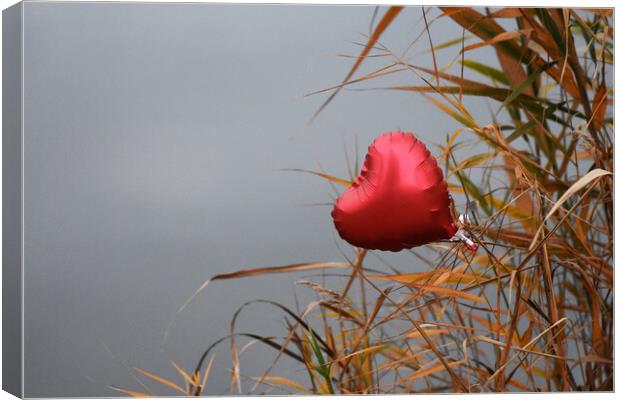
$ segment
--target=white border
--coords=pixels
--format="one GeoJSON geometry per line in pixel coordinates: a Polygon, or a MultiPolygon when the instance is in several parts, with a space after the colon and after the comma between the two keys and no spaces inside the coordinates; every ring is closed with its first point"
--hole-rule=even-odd
{"type": "MultiPolygon", "coordinates": [[[[489,394],[449,395],[462,397],[491,399],[508,398],[564,399],[568,400],[585,398],[587,396],[588,400],[616,398],[616,394],[602,393],[555,393],[533,394],[505,394],[489,394]]],[[[395,4],[395,1],[384,0],[364,1],[340,0],[336,2],[328,0],[316,0],[312,1],[302,0],[293,1],[289,0],[275,1],[246,0],[239,2],[228,0],[221,0],[216,3],[237,4],[277,4],[362,5],[366,4],[379,5],[388,5],[395,4]]],[[[614,1],[596,0],[581,1],[575,0],[562,0],[558,2],[542,2],[538,0],[520,0],[518,6],[545,7],[614,7],[614,1]]],[[[22,73],[22,118],[21,122],[22,138],[22,210],[21,214],[22,232],[22,267],[21,276],[23,279],[24,245],[24,217],[23,213],[24,187],[24,118],[24,77],[22,73]]],[[[449,6],[468,5],[473,3],[462,0],[428,0],[418,3],[408,0],[396,3],[404,5],[444,5],[449,6]]],[[[487,0],[475,0],[473,5],[484,6],[509,6],[506,2],[487,0]]],[[[177,0],[151,0],[149,1],[128,1],[134,3],[170,3],[191,4],[202,3],[177,0]]],[[[259,400],[276,399],[272,396],[263,396],[241,397],[227,396],[226,399],[237,400],[255,399],[259,400]]],[[[25,7],[22,7],[22,69],[24,60],[24,15],[25,7]]],[[[22,361],[24,352],[23,332],[24,327],[23,308],[24,285],[22,280],[22,322],[22,361]]],[[[329,398],[340,399],[367,399],[367,396],[332,396],[329,398]]],[[[16,3],[14,0],[0,0],[0,6],[4,9],[16,3]]],[[[616,94],[618,86],[616,80],[618,68],[617,62],[614,66],[614,90],[616,94]]],[[[618,367],[614,372],[614,386],[618,388],[619,380],[618,367]]],[[[428,399],[435,398],[441,395],[415,395],[420,399],[428,399]]],[[[14,397],[4,392],[0,392],[0,400],[9,399],[14,397]]],[[[614,226],[619,227],[620,217],[616,211],[614,217],[614,226]]],[[[614,14],[614,28],[616,33],[618,28],[618,13],[614,14]]],[[[619,113],[614,100],[614,120],[618,121],[619,113]]],[[[614,235],[614,256],[618,247],[617,235],[614,235]]],[[[392,396],[372,396],[383,399],[401,397],[406,395],[392,396]]],[[[22,394],[24,389],[24,363],[22,362],[22,394]]],[[[100,3],[128,2],[121,0],[107,0],[100,3]]],[[[619,158],[614,150],[614,165],[618,165],[619,158]]],[[[320,396],[305,396],[301,397],[291,396],[288,398],[315,398],[320,396]]],[[[614,200],[620,191],[614,184],[614,200]]],[[[85,2],[81,0],[65,0],[56,2],[85,2]]],[[[618,359],[619,352],[616,345],[614,359],[618,359]]],[[[618,322],[616,317],[615,326],[615,335],[618,331],[618,322]]],[[[614,302],[614,310],[616,309],[618,300],[617,295],[614,302]]],[[[28,0],[24,4],[38,1],[28,0]]],[[[0,195],[2,193],[0,173],[0,195]]],[[[618,43],[615,34],[614,43],[618,43]]],[[[2,152],[0,143],[0,161],[2,152]]],[[[183,399],[178,397],[167,397],[177,399],[183,399]]],[[[1,42],[1,28],[0,30],[0,44],[1,42]]],[[[0,224],[2,219],[0,210],[0,224]]],[[[2,101],[0,97],[0,109],[2,101]]],[[[0,250],[2,245],[0,240],[0,250]]],[[[614,291],[616,286],[614,281],[614,291]]]]}

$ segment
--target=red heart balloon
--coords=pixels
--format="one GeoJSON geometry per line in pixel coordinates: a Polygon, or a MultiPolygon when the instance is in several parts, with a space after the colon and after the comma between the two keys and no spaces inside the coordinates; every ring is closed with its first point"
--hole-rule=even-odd
{"type": "Polygon", "coordinates": [[[333,208],[332,215],[336,228],[343,239],[355,246],[370,249],[397,251],[452,237],[458,231],[450,212],[450,200],[443,174],[436,161],[425,145],[412,134],[404,132],[389,132],[381,135],[370,145],[360,174],[349,188],[338,197],[333,208]]]}

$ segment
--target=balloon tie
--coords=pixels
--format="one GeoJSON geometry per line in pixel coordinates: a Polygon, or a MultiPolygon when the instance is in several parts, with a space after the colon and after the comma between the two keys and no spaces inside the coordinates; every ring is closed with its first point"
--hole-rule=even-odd
{"type": "MultiPolygon", "coordinates": [[[[463,227],[459,227],[457,231],[451,240],[452,241],[459,241],[466,245],[466,247],[475,252],[478,248],[478,245],[469,237],[467,233],[463,227]]],[[[468,216],[461,214],[459,217],[459,221],[462,226],[466,224],[470,221],[468,216]]]]}

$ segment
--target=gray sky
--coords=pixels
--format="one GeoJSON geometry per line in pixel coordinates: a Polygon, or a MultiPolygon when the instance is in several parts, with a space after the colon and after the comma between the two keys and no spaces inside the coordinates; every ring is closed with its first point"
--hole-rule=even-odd
{"type": "MultiPolygon", "coordinates": [[[[163,332],[178,307],[210,275],[242,268],[324,260],[342,260],[337,244],[350,254],[352,250],[335,235],[328,206],[311,204],[330,202],[334,192],[323,180],[306,174],[279,171],[284,168],[324,169],[334,175],[346,177],[345,145],[352,160],[356,139],[360,158],[371,140],[382,132],[398,129],[413,131],[428,144],[439,143],[458,126],[418,95],[383,91],[363,92],[343,91],[311,126],[307,122],[326,96],[302,97],[305,93],[338,83],[354,60],[337,54],[357,54],[360,48],[352,42],[364,41],[374,8],[357,6],[252,6],[183,4],[25,3],[25,395],[30,397],[115,395],[106,384],[140,389],[126,366],[138,366],[171,378],[174,374],[169,359],[190,370],[204,347],[227,333],[229,320],[237,307],[254,298],[269,298],[294,306],[295,277],[275,276],[215,283],[177,319],[166,344],[162,347],[163,332]]],[[[381,41],[400,52],[422,31],[420,8],[408,8],[381,41]]],[[[244,330],[277,335],[284,331],[281,317],[264,306],[253,306],[240,322],[244,330]]],[[[206,394],[226,394],[230,361],[224,344],[206,394]]],[[[256,377],[274,353],[257,348],[242,357],[243,372],[256,377]]],[[[430,28],[435,44],[458,37],[462,31],[441,21],[430,28]]],[[[432,66],[426,37],[421,37],[410,53],[417,64],[432,66]]],[[[364,85],[369,88],[391,83],[424,84],[412,74],[364,85]]],[[[388,254],[387,258],[413,270],[424,268],[410,256],[388,254]]],[[[480,102],[473,108],[482,121],[489,120],[486,103],[480,102]]],[[[372,60],[361,69],[365,72],[387,60],[372,60]]],[[[439,58],[443,64],[457,53],[453,48],[439,58]]]]}

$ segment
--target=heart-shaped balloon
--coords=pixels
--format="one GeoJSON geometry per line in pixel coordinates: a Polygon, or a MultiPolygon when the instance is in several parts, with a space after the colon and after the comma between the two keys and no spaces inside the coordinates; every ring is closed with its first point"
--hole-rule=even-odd
{"type": "Polygon", "coordinates": [[[381,135],[370,145],[360,174],[349,188],[338,197],[333,208],[332,215],[336,228],[343,239],[355,246],[370,249],[397,251],[453,237],[457,231],[450,212],[450,200],[443,174],[436,161],[425,145],[412,134],[404,132],[390,132],[381,135]]]}

